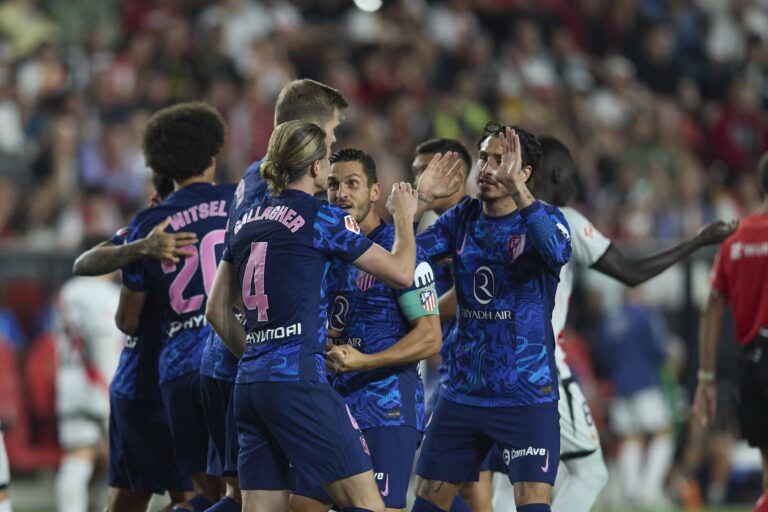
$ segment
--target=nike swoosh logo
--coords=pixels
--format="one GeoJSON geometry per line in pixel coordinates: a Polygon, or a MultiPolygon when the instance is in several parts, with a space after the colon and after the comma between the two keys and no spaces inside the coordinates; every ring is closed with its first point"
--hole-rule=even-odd
{"type": "Polygon", "coordinates": [[[388,473],[386,479],[385,483],[385,487],[383,491],[380,491],[381,495],[384,497],[388,496],[389,492],[388,483],[388,473]]]}
{"type": "Polygon", "coordinates": [[[549,451],[547,450],[546,458],[545,463],[544,465],[540,467],[543,472],[548,472],[549,466],[549,451]]]}

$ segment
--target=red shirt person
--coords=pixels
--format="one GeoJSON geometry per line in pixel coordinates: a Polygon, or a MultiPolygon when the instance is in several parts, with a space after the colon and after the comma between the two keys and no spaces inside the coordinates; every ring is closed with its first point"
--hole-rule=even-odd
{"type": "Polygon", "coordinates": [[[722,243],[715,260],[712,273],[712,290],[701,316],[699,340],[700,356],[697,387],[694,403],[694,412],[705,425],[714,421],[716,412],[715,352],[720,333],[721,319],[727,305],[731,305],[736,325],[736,338],[743,350],[739,370],[739,417],[742,433],[751,446],[760,448],[763,462],[763,494],[754,511],[768,512],[768,414],[764,414],[768,407],[768,152],[760,158],[757,171],[763,202],[759,210],[743,219],[735,233],[722,243]]]}

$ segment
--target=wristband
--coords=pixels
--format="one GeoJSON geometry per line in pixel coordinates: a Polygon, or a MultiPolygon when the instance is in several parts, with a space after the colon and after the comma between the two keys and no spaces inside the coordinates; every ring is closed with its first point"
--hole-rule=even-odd
{"type": "Polygon", "coordinates": [[[698,381],[703,382],[713,382],[715,379],[715,372],[713,371],[698,370],[697,375],[698,381]]]}

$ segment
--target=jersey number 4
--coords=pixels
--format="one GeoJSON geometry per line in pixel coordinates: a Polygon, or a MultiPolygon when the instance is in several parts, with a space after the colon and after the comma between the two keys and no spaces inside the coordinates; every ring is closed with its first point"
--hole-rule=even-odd
{"type": "Polygon", "coordinates": [[[269,304],[267,295],[265,294],[264,285],[265,267],[268,244],[268,242],[252,242],[250,254],[244,273],[242,287],[242,296],[245,307],[249,310],[258,310],[258,322],[268,321],[268,314],[269,304]]]}
{"type": "MultiPolygon", "coordinates": [[[[210,293],[217,267],[215,246],[224,243],[225,230],[214,230],[205,235],[201,240],[199,249],[195,246],[189,246],[193,253],[185,258],[182,268],[171,284],[169,290],[170,305],[177,314],[184,314],[199,310],[203,306],[206,296],[210,293]],[[188,298],[184,298],[184,292],[197,272],[200,266],[202,270],[205,294],[194,295],[188,298]]],[[[178,268],[176,264],[163,262],[162,267],[165,274],[173,272],[178,268]]]]}

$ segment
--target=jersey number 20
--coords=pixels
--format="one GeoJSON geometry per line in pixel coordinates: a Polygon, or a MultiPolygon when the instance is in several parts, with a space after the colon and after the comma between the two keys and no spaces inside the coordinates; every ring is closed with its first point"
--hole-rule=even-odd
{"type": "MultiPolygon", "coordinates": [[[[214,230],[205,235],[200,242],[200,250],[195,246],[189,246],[193,253],[185,258],[183,266],[171,284],[169,290],[170,305],[177,314],[184,314],[199,310],[203,305],[206,296],[210,293],[217,267],[215,247],[224,242],[225,230],[214,230]],[[195,295],[184,299],[184,291],[192,280],[200,266],[202,267],[205,295],[201,294],[195,295]]],[[[165,274],[176,271],[176,264],[163,262],[162,267],[165,274]]]]}

